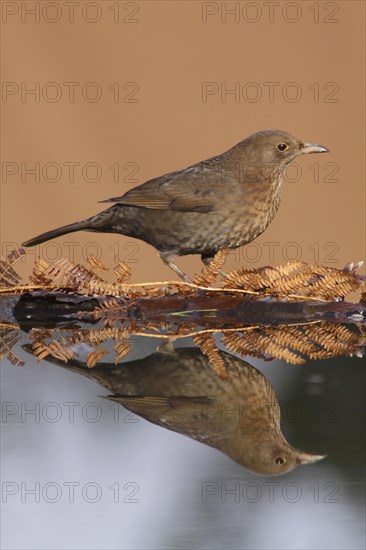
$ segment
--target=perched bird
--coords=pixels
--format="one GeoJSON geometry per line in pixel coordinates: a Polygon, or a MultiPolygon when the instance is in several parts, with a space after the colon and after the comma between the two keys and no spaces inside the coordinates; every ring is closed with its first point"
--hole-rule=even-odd
{"type": "Polygon", "coordinates": [[[162,175],[132,189],[122,196],[101,201],[116,204],[90,218],[47,232],[25,242],[23,246],[33,246],[65,234],[81,230],[96,232],[117,233],[142,240],[152,245],[158,250],[163,261],[185,281],[191,281],[173,261],[174,255],[201,254],[203,263],[209,263],[216,252],[222,248],[234,249],[250,242],[264,232],[276,213],[280,203],[282,190],[282,176],[287,165],[298,156],[303,154],[328,152],[327,147],[303,142],[284,131],[271,130],[258,132],[246,138],[222,154],[197,163],[184,169],[162,175]]]}
{"type": "MultiPolygon", "coordinates": [[[[46,359],[69,370],[92,379],[114,394],[106,397],[119,403],[132,412],[155,424],[187,436],[221,451],[246,468],[258,474],[270,475],[283,474],[302,464],[315,463],[325,456],[305,453],[291,446],[284,437],[280,428],[280,408],[272,386],[261,373],[247,362],[226,352],[220,352],[229,374],[228,380],[219,379],[206,355],[196,348],[173,348],[169,351],[158,351],[144,358],[121,363],[117,366],[107,363],[98,363],[92,370],[81,361],[73,359],[66,364],[52,357],[46,359]]],[[[31,346],[27,345],[25,349],[31,352],[31,346]]]]}

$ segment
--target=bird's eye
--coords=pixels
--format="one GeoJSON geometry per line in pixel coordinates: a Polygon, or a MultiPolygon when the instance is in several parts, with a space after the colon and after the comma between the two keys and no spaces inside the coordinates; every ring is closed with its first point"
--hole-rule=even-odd
{"type": "Polygon", "coordinates": [[[280,465],[281,465],[285,464],[286,460],[282,457],[280,456],[275,459],[275,464],[280,465]]]}
{"type": "Polygon", "coordinates": [[[281,143],[277,145],[278,150],[282,152],[286,151],[288,149],[288,145],[285,143],[281,143]]]}

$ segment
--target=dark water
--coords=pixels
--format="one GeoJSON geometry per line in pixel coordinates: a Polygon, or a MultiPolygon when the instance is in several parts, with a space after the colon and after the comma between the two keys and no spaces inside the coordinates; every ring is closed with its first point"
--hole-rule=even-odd
{"type": "MultiPolygon", "coordinates": [[[[363,359],[344,357],[294,366],[279,361],[266,363],[258,359],[247,359],[271,381],[281,406],[283,432],[291,445],[309,452],[328,455],[323,461],[301,466],[283,476],[260,476],[250,472],[216,449],[142,419],[118,404],[102,398],[110,393],[105,387],[70,370],[45,360],[39,363],[18,344],[13,350],[25,359],[25,367],[16,367],[3,360],[1,376],[2,424],[2,548],[11,549],[265,549],[365,549],[365,365],[363,359]]],[[[154,351],[157,341],[147,338],[137,338],[127,361],[147,356],[154,351]]],[[[178,344],[191,346],[192,342],[186,339],[178,344]]]]}

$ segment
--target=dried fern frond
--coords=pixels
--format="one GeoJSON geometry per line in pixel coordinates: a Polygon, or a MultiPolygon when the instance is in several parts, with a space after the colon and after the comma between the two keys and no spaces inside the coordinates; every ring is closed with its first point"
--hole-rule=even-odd
{"type": "MultiPolygon", "coordinates": [[[[306,334],[298,327],[293,327],[283,326],[281,327],[275,327],[279,330],[272,330],[273,327],[267,327],[262,331],[275,342],[282,346],[296,351],[307,357],[316,350],[316,346],[309,339],[306,334]]],[[[314,325],[310,325],[309,328],[311,327],[314,325]]]]}
{"type": "Polygon", "coordinates": [[[37,357],[37,361],[40,361],[49,355],[51,355],[56,358],[66,363],[76,355],[70,348],[65,338],[61,337],[60,340],[55,339],[47,345],[44,341],[34,341],[32,346],[35,354],[37,357]]]}
{"type": "Polygon", "coordinates": [[[117,259],[117,263],[115,267],[114,268],[114,272],[117,278],[117,283],[122,283],[129,282],[131,277],[131,270],[129,266],[126,263],[119,259],[117,259]]]}
{"type": "Polygon", "coordinates": [[[18,260],[22,258],[25,254],[24,249],[16,249],[10,253],[6,258],[2,257],[0,261],[0,285],[7,288],[10,288],[18,285],[21,280],[21,278],[16,272],[13,267],[18,260]]]}
{"type": "Polygon", "coordinates": [[[200,274],[195,276],[193,283],[200,286],[206,286],[208,287],[215,281],[219,274],[221,269],[225,263],[230,250],[226,248],[221,248],[215,255],[213,259],[210,264],[203,268],[200,274]]]}
{"type": "Polygon", "coordinates": [[[306,266],[306,263],[302,261],[298,260],[294,260],[292,261],[288,261],[286,264],[275,266],[271,269],[275,270],[276,276],[273,278],[278,280],[277,273],[279,277],[283,277],[287,276],[291,274],[295,271],[302,269],[306,266]]]}
{"type": "Polygon", "coordinates": [[[201,348],[202,353],[208,357],[213,367],[220,378],[224,379],[228,379],[228,372],[225,365],[224,361],[217,347],[214,337],[210,334],[197,334],[193,339],[195,345],[201,348]]]}
{"type": "Polygon", "coordinates": [[[88,354],[87,357],[86,363],[89,368],[93,368],[99,361],[109,353],[108,349],[102,347],[88,354]]]}
{"type": "Polygon", "coordinates": [[[33,270],[31,275],[30,276],[30,281],[34,284],[47,284],[51,282],[50,278],[45,276],[45,272],[51,267],[51,264],[47,262],[40,258],[39,259],[38,257],[33,266],[33,270]]]}
{"type": "Polygon", "coordinates": [[[87,261],[90,267],[93,268],[98,269],[104,272],[108,271],[110,268],[106,266],[106,265],[93,255],[89,255],[87,258],[87,261]]]}
{"type": "Polygon", "coordinates": [[[320,350],[316,350],[308,355],[314,359],[319,358],[319,352],[321,356],[333,356],[354,353],[359,349],[360,341],[360,334],[349,330],[348,328],[342,325],[334,324],[328,322],[324,322],[317,325],[310,326],[305,328],[305,332],[308,337],[319,346],[320,350]]]}
{"type": "Polygon", "coordinates": [[[114,346],[114,350],[116,353],[115,361],[114,362],[116,366],[131,350],[131,345],[129,341],[125,340],[120,340],[122,341],[117,341],[115,345],[114,346]]]}
{"type": "Polygon", "coordinates": [[[159,321],[153,321],[155,322],[147,321],[143,321],[138,328],[138,330],[136,326],[135,332],[140,331],[143,329],[145,331],[152,331],[156,333],[159,333],[163,331],[166,327],[166,323],[159,321]]]}
{"type": "Polygon", "coordinates": [[[53,264],[49,272],[52,277],[52,282],[60,284],[62,286],[70,286],[79,291],[85,290],[93,294],[103,294],[105,289],[108,287],[108,283],[83,266],[66,259],[61,259],[53,264]]]}
{"type": "MultiPolygon", "coordinates": [[[[154,289],[145,288],[141,285],[131,285],[123,283],[119,281],[115,283],[109,283],[89,269],[66,258],[62,258],[52,264],[48,264],[42,260],[38,260],[35,266],[31,280],[34,284],[53,285],[55,289],[60,288],[66,288],[78,293],[86,293],[90,295],[125,297],[131,299],[135,297],[159,295],[161,297],[162,292],[157,293],[154,289]]],[[[128,266],[123,267],[123,262],[119,262],[117,273],[123,278],[128,276],[129,270],[128,266]]],[[[98,267],[102,268],[104,264],[101,264],[98,260],[98,267]]],[[[97,265],[97,260],[92,260],[93,265],[97,265]]]]}
{"type": "Polygon", "coordinates": [[[306,264],[300,261],[290,261],[283,265],[275,266],[271,267],[271,266],[250,269],[243,267],[232,271],[225,276],[223,287],[226,288],[235,288],[244,287],[247,289],[256,291],[268,288],[274,285],[275,282],[290,275],[295,271],[302,269],[306,264]]]}
{"type": "Polygon", "coordinates": [[[244,332],[244,337],[246,341],[254,347],[257,347],[258,351],[263,355],[267,355],[271,358],[281,359],[292,364],[300,364],[305,362],[303,358],[290,350],[287,346],[281,344],[271,337],[271,335],[261,329],[255,329],[257,330],[244,332]]]}
{"type": "MultiPolygon", "coordinates": [[[[132,333],[132,328],[128,327],[107,328],[103,328],[79,330],[72,330],[70,334],[66,336],[60,335],[57,330],[43,331],[35,330],[30,337],[33,342],[32,346],[35,354],[39,361],[51,355],[65,362],[65,363],[77,355],[76,351],[79,345],[85,344],[93,349],[109,340],[115,340],[114,348],[117,355],[116,362],[120,361],[129,352],[130,348],[129,340],[132,333]]],[[[92,367],[108,353],[108,349],[102,348],[92,350],[87,357],[87,365],[92,367]]]]}
{"type": "Polygon", "coordinates": [[[116,327],[105,327],[101,328],[81,330],[68,336],[68,341],[70,345],[75,345],[83,343],[89,344],[92,347],[96,347],[110,339],[117,340],[130,336],[130,332],[126,328],[116,327]]]}
{"type": "Polygon", "coordinates": [[[264,359],[282,359],[291,364],[300,364],[305,362],[305,358],[316,359],[325,359],[341,355],[354,354],[359,355],[361,348],[366,345],[365,339],[360,330],[356,332],[343,325],[326,322],[320,322],[316,324],[302,325],[296,327],[280,326],[257,327],[252,330],[247,330],[223,333],[221,341],[228,350],[244,357],[248,355],[264,359]]]}
{"type": "Polygon", "coordinates": [[[94,295],[119,295],[119,290],[115,284],[111,284],[101,278],[83,266],[63,257],[52,264],[47,263],[42,260],[38,260],[35,266],[31,280],[35,284],[52,284],[57,288],[69,288],[77,292],[85,292],[94,295]]]}
{"type": "Polygon", "coordinates": [[[29,335],[29,339],[31,340],[33,344],[37,342],[44,342],[48,339],[52,338],[52,332],[51,330],[36,328],[31,331],[29,335]]]}
{"type": "Polygon", "coordinates": [[[20,331],[11,327],[5,327],[0,329],[0,361],[4,358],[8,359],[14,366],[24,366],[24,361],[16,354],[11,350],[20,339],[20,331]]]}
{"type": "Polygon", "coordinates": [[[281,266],[252,269],[240,268],[231,272],[224,278],[223,289],[236,289],[240,288],[276,297],[285,297],[289,299],[304,299],[309,298],[327,301],[332,301],[343,297],[349,293],[359,289],[364,285],[364,277],[357,274],[355,269],[350,271],[347,267],[341,270],[336,268],[317,265],[307,265],[303,262],[293,261],[281,266]]]}
{"type": "MultiPolygon", "coordinates": [[[[315,296],[323,299],[327,301],[331,301],[337,298],[346,296],[349,293],[357,290],[362,286],[362,281],[358,275],[352,272],[348,272],[343,270],[338,270],[334,268],[327,268],[332,270],[327,273],[324,273],[320,278],[310,285],[306,296],[315,296]]],[[[308,268],[311,270],[312,266],[308,268]]]]}
{"type": "MultiPolygon", "coordinates": [[[[116,336],[117,332],[103,330],[102,334],[97,330],[73,331],[68,337],[57,335],[55,338],[51,330],[44,333],[36,331],[31,338],[33,341],[32,346],[38,361],[43,359],[50,355],[66,363],[78,354],[74,351],[78,344],[87,344],[92,347],[96,347],[107,340],[116,336]]],[[[104,348],[100,348],[91,352],[87,355],[87,365],[93,367],[109,351],[104,348]]]]}
{"type": "Polygon", "coordinates": [[[265,360],[266,358],[264,354],[259,348],[257,344],[247,338],[246,337],[248,333],[247,331],[243,332],[223,332],[221,339],[221,343],[231,352],[239,355],[243,357],[248,355],[252,357],[257,357],[265,360]]]}

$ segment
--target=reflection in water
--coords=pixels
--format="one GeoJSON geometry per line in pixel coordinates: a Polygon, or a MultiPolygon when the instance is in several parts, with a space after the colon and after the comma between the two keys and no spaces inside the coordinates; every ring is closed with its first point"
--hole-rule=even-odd
{"type": "MultiPolygon", "coordinates": [[[[174,350],[171,346],[164,346],[162,351],[158,351],[142,359],[126,362],[117,366],[107,363],[100,363],[93,369],[88,368],[82,361],[70,360],[66,368],[95,380],[114,394],[108,398],[116,401],[131,411],[155,424],[180,433],[220,450],[248,469],[259,474],[275,475],[287,472],[299,465],[318,461],[324,456],[308,454],[293,448],[285,439],[280,428],[280,408],[272,386],[260,372],[248,363],[225,352],[219,352],[230,377],[224,381],[215,373],[208,359],[198,348],[179,348],[174,350]]],[[[62,362],[55,358],[48,358],[50,362],[63,366],[62,362]]],[[[30,351],[31,346],[23,346],[30,351]]]]}
{"type": "MultiPolygon", "coordinates": [[[[76,311],[81,305],[70,304],[59,296],[54,304],[54,318],[47,310],[50,306],[48,297],[45,303],[43,296],[30,299],[26,295],[15,306],[12,300],[3,311],[4,320],[0,343],[0,355],[5,356],[15,365],[25,362],[11,350],[19,338],[19,324],[28,330],[32,344],[24,347],[40,360],[44,359],[83,375],[96,381],[113,394],[109,398],[149,421],[218,449],[246,468],[258,474],[273,475],[289,472],[299,465],[318,461],[324,456],[308,454],[292,447],[285,439],[280,428],[280,408],[272,387],[266,377],[241,358],[250,355],[267,361],[277,358],[296,364],[304,363],[307,357],[314,360],[352,354],[361,355],[365,342],[363,324],[353,322],[363,320],[363,315],[352,309],[354,305],[346,304],[342,311],[344,325],[326,303],[328,315],[317,309],[319,317],[299,323],[284,323],[282,303],[270,304],[256,301],[256,308],[262,307],[261,319],[234,328],[228,317],[222,327],[216,309],[204,311],[206,316],[210,311],[217,326],[209,329],[201,317],[202,311],[188,310],[189,321],[174,307],[162,317],[157,317],[156,302],[149,298],[149,308],[153,303],[154,315],[152,319],[146,319],[141,310],[141,302],[137,309],[130,304],[132,319],[121,315],[121,305],[114,299],[106,302],[96,309],[96,303],[83,303],[84,309],[93,312],[92,318],[86,319],[76,311]],[[120,363],[131,352],[131,339],[138,335],[167,339],[166,343],[156,352],[142,359],[120,363]],[[173,348],[173,339],[191,336],[197,348],[173,348]],[[113,341],[114,362],[102,363],[111,350],[102,344],[113,341]],[[227,350],[242,357],[237,357],[218,348],[216,335],[227,350]],[[277,316],[282,320],[281,324],[268,322],[277,316]],[[38,316],[41,310],[45,313],[47,321],[38,316]],[[85,352],[85,361],[75,359],[85,352]]],[[[309,312],[303,303],[292,304],[292,315],[304,318],[309,312]]],[[[254,317],[255,310],[247,304],[248,309],[254,317]]]]}

